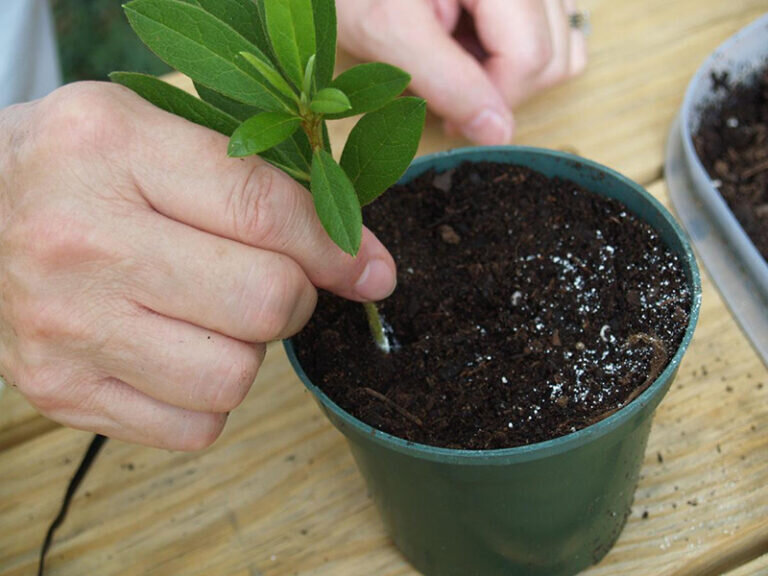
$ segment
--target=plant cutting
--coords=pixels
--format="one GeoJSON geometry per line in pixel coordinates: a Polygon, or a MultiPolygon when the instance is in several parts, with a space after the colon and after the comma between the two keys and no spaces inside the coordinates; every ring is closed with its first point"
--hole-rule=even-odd
{"type": "MultiPolygon", "coordinates": [[[[258,155],[310,189],[318,216],[329,237],[344,251],[353,256],[359,251],[362,234],[362,208],[394,184],[409,165],[416,152],[425,121],[426,105],[422,98],[400,97],[410,81],[408,73],[384,63],[359,64],[333,79],[336,44],[335,0],[134,0],[124,6],[129,22],[143,42],[168,64],[193,79],[201,100],[152,76],[127,72],[114,72],[109,78],[131,89],[160,108],[229,136],[228,155],[236,158],[258,155]],[[338,164],[332,155],[325,121],[363,115],[350,134],[338,164]]],[[[373,339],[381,350],[389,352],[389,339],[375,303],[365,303],[365,310],[373,339]]]]}
{"type": "Polygon", "coordinates": [[[636,185],[599,165],[560,153],[514,147],[462,150],[417,160],[384,202],[367,205],[396,182],[414,156],[424,119],[424,101],[398,97],[409,80],[402,71],[380,64],[361,65],[332,80],[335,17],[331,0],[225,0],[135,0],[125,7],[134,29],[159,56],[194,80],[202,101],[146,76],[118,72],[112,77],[168,111],[230,135],[230,156],[260,155],[308,187],[326,231],[345,252],[357,253],[363,212],[392,249],[401,266],[401,288],[384,305],[398,342],[394,352],[387,354],[380,314],[370,306],[365,317],[323,294],[316,316],[305,333],[285,345],[292,364],[334,424],[344,433],[395,543],[420,571],[443,576],[474,574],[571,574],[603,557],[618,536],[628,513],[654,411],[674,375],[697,319],[699,286],[695,261],[680,229],[663,208],[636,185]],[[332,158],[324,121],[357,113],[365,114],[353,130],[338,163],[332,158]],[[362,336],[372,329],[376,343],[362,336]]]}

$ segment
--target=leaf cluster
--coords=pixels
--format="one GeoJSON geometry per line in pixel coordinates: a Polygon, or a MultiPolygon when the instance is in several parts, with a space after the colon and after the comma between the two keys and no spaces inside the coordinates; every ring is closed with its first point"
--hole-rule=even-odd
{"type": "Polygon", "coordinates": [[[406,72],[384,63],[368,63],[354,67],[333,79],[336,44],[336,13],[334,0],[133,0],[123,7],[131,25],[143,42],[169,65],[193,79],[200,100],[152,76],[127,72],[113,72],[110,79],[131,89],[160,108],[229,136],[228,154],[233,157],[259,155],[311,190],[315,207],[324,228],[340,248],[353,255],[358,252],[362,231],[361,206],[371,202],[398,180],[415,155],[425,120],[426,106],[422,99],[401,96],[411,79],[406,72]],[[363,115],[352,130],[338,163],[333,159],[325,121],[363,115]]]}

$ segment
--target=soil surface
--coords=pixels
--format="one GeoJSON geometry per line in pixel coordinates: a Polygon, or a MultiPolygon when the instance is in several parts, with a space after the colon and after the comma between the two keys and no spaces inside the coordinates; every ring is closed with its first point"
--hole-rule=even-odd
{"type": "Polygon", "coordinates": [[[768,261],[768,65],[763,71],[746,83],[731,86],[727,74],[712,76],[712,91],[717,100],[703,114],[698,132],[693,139],[698,156],[733,213],[764,258],[768,261]]]}
{"type": "Polygon", "coordinates": [[[362,306],[322,292],[314,318],[295,340],[297,353],[308,376],[342,408],[376,428],[414,442],[462,449],[496,449],[533,443],[564,435],[604,418],[642,392],[664,368],[682,340],[690,312],[690,294],[680,262],[664,246],[652,229],[629,213],[620,203],[602,198],[564,180],[552,180],[527,168],[492,164],[468,164],[439,175],[429,172],[405,187],[395,187],[365,210],[365,221],[390,249],[398,265],[398,289],[379,307],[395,338],[395,349],[387,356],[374,346],[362,306]]]}

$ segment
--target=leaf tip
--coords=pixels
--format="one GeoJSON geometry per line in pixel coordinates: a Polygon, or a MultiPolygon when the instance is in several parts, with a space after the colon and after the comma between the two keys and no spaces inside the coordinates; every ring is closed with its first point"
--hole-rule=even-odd
{"type": "Polygon", "coordinates": [[[359,252],[360,245],[358,244],[357,246],[343,247],[340,248],[347,254],[348,254],[353,257],[353,258],[357,256],[359,252]]]}
{"type": "Polygon", "coordinates": [[[239,143],[234,141],[230,139],[227,149],[227,156],[231,158],[239,158],[244,156],[242,147],[239,143]]]}
{"type": "Polygon", "coordinates": [[[253,60],[258,60],[256,56],[253,54],[247,51],[240,51],[237,55],[237,57],[241,58],[248,62],[248,63],[253,64],[253,60]]]}

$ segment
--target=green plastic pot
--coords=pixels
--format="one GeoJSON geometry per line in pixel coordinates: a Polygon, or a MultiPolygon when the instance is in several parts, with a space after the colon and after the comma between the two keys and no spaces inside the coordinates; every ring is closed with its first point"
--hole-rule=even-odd
{"type": "Polygon", "coordinates": [[[416,159],[400,182],[406,182],[428,170],[444,171],[464,162],[491,162],[523,165],[553,177],[566,178],[595,193],[622,201],[632,213],[649,223],[683,263],[692,296],[690,318],[682,344],[661,376],[633,402],[600,422],[557,439],[517,448],[483,451],[446,449],[408,442],[375,429],[345,412],[309,380],[298,360],[291,340],[284,343],[290,362],[332,423],[346,436],[355,459],[394,543],[417,569],[429,576],[548,576],[571,575],[600,560],[616,541],[630,512],[654,412],[672,382],[695,328],[699,313],[701,288],[698,267],[684,232],[669,213],[640,186],[606,167],[565,153],[541,149],[511,146],[460,149],[416,159]]]}

